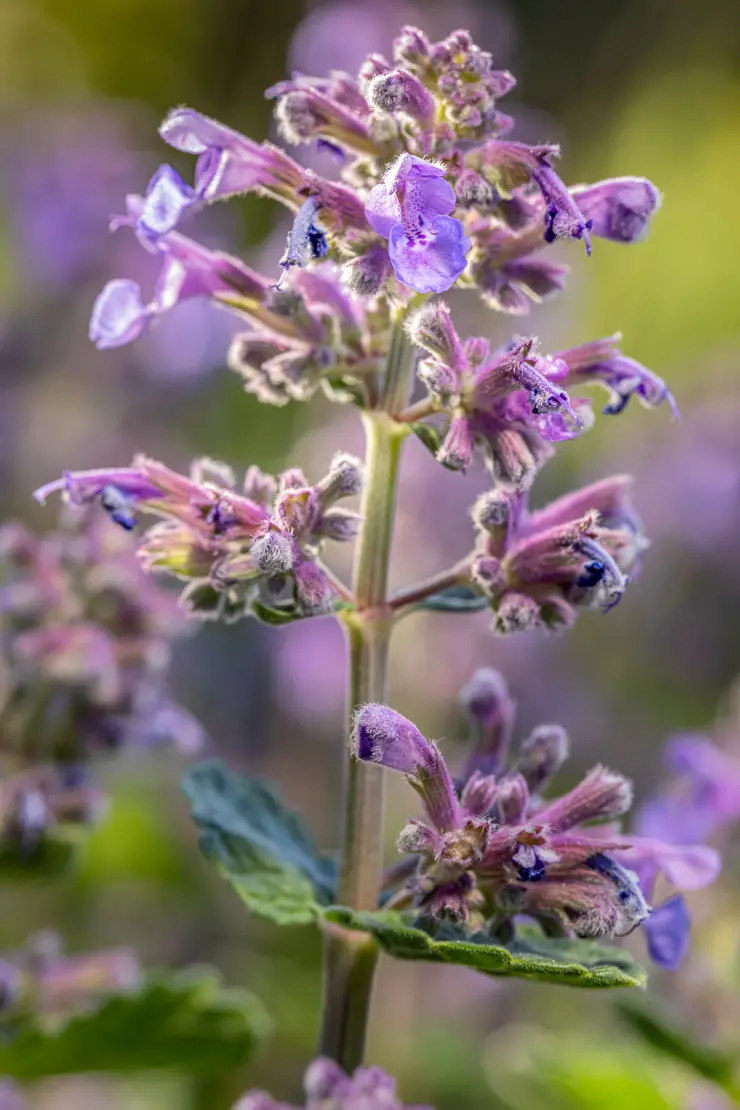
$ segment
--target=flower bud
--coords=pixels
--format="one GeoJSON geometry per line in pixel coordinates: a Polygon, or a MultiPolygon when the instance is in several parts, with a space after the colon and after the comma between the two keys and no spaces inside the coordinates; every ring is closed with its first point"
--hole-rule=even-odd
{"type": "Polygon", "coordinates": [[[344,284],[351,292],[361,297],[373,297],[380,292],[391,273],[391,264],[386,247],[378,244],[370,246],[360,254],[343,264],[341,271],[341,277],[344,284]]]}
{"type": "Polygon", "coordinates": [[[492,808],[497,797],[497,783],[493,774],[484,774],[478,770],[474,770],[464,786],[461,797],[461,803],[465,812],[473,816],[485,816],[492,808]]]}
{"type": "Polygon", "coordinates": [[[393,67],[383,55],[376,53],[371,53],[364,61],[359,71],[358,82],[361,90],[366,93],[373,81],[378,77],[391,71],[393,67]]]}
{"type": "Polygon", "coordinates": [[[439,855],[443,846],[443,838],[434,830],[422,822],[412,819],[400,832],[397,842],[397,848],[400,853],[435,856],[439,855]]]}
{"type": "Polygon", "coordinates": [[[322,515],[314,531],[314,535],[339,542],[345,542],[351,540],[357,535],[363,519],[359,514],[343,509],[335,508],[329,510],[322,515]]]}
{"type": "Polygon", "coordinates": [[[257,466],[252,464],[246,472],[243,485],[244,496],[266,508],[270,506],[277,491],[277,483],[273,476],[266,473],[257,466]]]}
{"type": "Polygon", "coordinates": [[[362,491],[364,479],[364,469],[362,461],[358,458],[339,451],[333,458],[327,476],[318,484],[317,488],[321,503],[325,505],[341,498],[357,495],[362,491]]]}
{"type": "Polygon", "coordinates": [[[613,819],[622,815],[629,809],[632,801],[632,785],[625,777],[597,764],[575,788],[560,798],[548,804],[538,812],[538,821],[549,824],[554,832],[562,832],[588,821],[613,819]]]}
{"type": "Polygon", "coordinates": [[[463,415],[453,417],[444,440],[436,456],[438,461],[447,468],[452,470],[467,471],[472,464],[475,446],[475,439],[469,419],[463,415]]]}
{"type": "Polygon", "coordinates": [[[260,572],[271,577],[280,574],[284,574],[291,570],[294,558],[293,545],[288,537],[278,531],[268,531],[263,535],[256,538],[252,545],[250,553],[254,563],[260,572]]]}
{"type": "Polygon", "coordinates": [[[516,633],[533,631],[543,626],[539,607],[535,601],[527,595],[509,589],[501,598],[497,605],[492,626],[494,631],[500,635],[510,635],[516,633]]]}
{"type": "Polygon", "coordinates": [[[496,801],[496,815],[502,824],[511,825],[521,824],[526,818],[529,801],[529,792],[524,778],[518,774],[509,774],[500,781],[496,801]]]}
{"type": "Polygon", "coordinates": [[[593,185],[570,190],[583,216],[591,222],[593,234],[616,242],[635,243],[645,237],[651,218],[662,204],[662,196],[658,189],[647,179],[635,177],[624,177],[606,180],[593,185]]]}
{"type": "Polygon", "coordinates": [[[515,714],[515,704],[511,698],[506,684],[500,673],[490,668],[480,668],[462,690],[460,696],[461,705],[470,724],[472,733],[473,749],[466,765],[468,774],[476,770],[489,774],[499,773],[504,764],[512,732],[515,714]]]}
{"type": "Polygon", "coordinates": [[[330,608],[333,592],[330,584],[325,574],[318,565],[309,559],[302,559],[293,569],[296,585],[296,592],[301,603],[308,612],[319,612],[326,611],[330,608]]]}
{"type": "Polygon", "coordinates": [[[511,505],[511,497],[507,492],[499,488],[495,488],[480,495],[474,504],[471,512],[471,516],[477,529],[493,533],[508,522],[511,505]]]}
{"type": "Polygon", "coordinates": [[[494,478],[503,485],[518,492],[526,491],[531,487],[538,469],[537,462],[522,434],[510,427],[499,432],[489,441],[490,451],[489,462],[494,478]]]}
{"type": "Polygon", "coordinates": [[[471,565],[471,576],[474,582],[478,585],[490,596],[495,596],[505,585],[505,578],[502,571],[500,559],[490,556],[478,556],[471,565]]]}
{"type": "Polygon", "coordinates": [[[458,205],[463,208],[479,208],[485,210],[494,207],[498,199],[498,195],[491,184],[474,170],[466,169],[460,175],[455,184],[455,191],[458,205]]]}
{"type": "Polygon", "coordinates": [[[442,300],[425,305],[410,317],[406,325],[407,332],[412,342],[449,367],[459,370],[465,365],[465,357],[461,343],[453,322],[449,306],[442,300]]]}
{"type": "Polygon", "coordinates": [[[400,68],[377,76],[370,82],[367,91],[368,104],[373,108],[391,114],[401,113],[419,121],[428,121],[433,118],[436,108],[434,97],[415,76],[400,68]]]}
{"type": "Polygon", "coordinates": [[[538,726],[522,744],[519,755],[514,768],[525,780],[531,792],[539,792],[552,775],[556,773],[567,758],[569,748],[568,735],[561,726],[555,724],[538,726]]]}
{"type": "Polygon", "coordinates": [[[405,25],[393,43],[393,53],[394,59],[398,64],[413,67],[425,66],[428,61],[430,46],[427,36],[419,29],[409,25],[405,25]]]}

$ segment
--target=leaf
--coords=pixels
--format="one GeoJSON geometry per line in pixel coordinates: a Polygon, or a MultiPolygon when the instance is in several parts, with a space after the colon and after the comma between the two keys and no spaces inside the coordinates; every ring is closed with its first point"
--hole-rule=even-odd
{"type": "Polygon", "coordinates": [[[451,586],[439,593],[429,596],[420,604],[419,608],[443,612],[473,612],[485,610],[489,605],[489,599],[473,587],[460,584],[451,586]]]}
{"type": "Polygon", "coordinates": [[[94,1011],[73,1017],[60,1026],[45,1028],[35,1019],[25,1019],[17,1034],[0,1042],[0,1074],[26,1082],[48,1076],[89,1072],[117,1072],[175,1068],[193,1072],[213,1072],[242,1064],[270,1029],[270,1022],[260,1002],[247,992],[222,988],[217,974],[205,968],[184,972],[155,972],[135,991],[113,995],[94,1011]]]}
{"type": "Polygon", "coordinates": [[[212,862],[254,913],[280,924],[305,924],[315,921],[320,911],[320,904],[330,904],[334,896],[336,868],[333,860],[318,855],[314,842],[296,815],[284,809],[279,794],[270,784],[233,773],[219,760],[194,765],[184,776],[183,788],[191,802],[193,817],[202,830],[200,845],[202,852],[212,862]]]}
{"type": "Polygon", "coordinates": [[[0,840],[0,881],[35,880],[46,880],[56,878],[66,874],[71,870],[78,857],[80,846],[79,830],[70,828],[60,827],[43,835],[36,843],[29,845],[6,839],[0,840]]]}
{"type": "Polygon", "coordinates": [[[413,433],[420,441],[429,452],[436,456],[442,442],[442,436],[440,431],[436,426],[420,422],[413,422],[409,426],[413,433]]]}
{"type": "Polygon", "coordinates": [[[655,1004],[629,1004],[623,1001],[618,1008],[619,1015],[640,1038],[662,1053],[672,1057],[702,1076],[733,1092],[737,1091],[733,1078],[736,1070],[736,1059],[732,1053],[709,1045],[696,1042],[692,1034],[683,1030],[660,1011],[655,1004]]]}
{"type": "MultiPolygon", "coordinates": [[[[263,623],[275,626],[279,626],[293,623],[294,621],[329,615],[325,612],[307,612],[299,608],[294,604],[278,607],[270,606],[256,599],[251,606],[251,610],[254,616],[263,623]]],[[[335,613],[353,608],[351,603],[336,598],[330,610],[335,613]]]]}
{"type": "Polygon", "coordinates": [[[645,985],[645,972],[622,950],[585,941],[572,941],[544,937],[534,928],[521,928],[516,939],[509,947],[493,944],[486,934],[468,936],[452,926],[441,927],[434,936],[410,924],[401,914],[391,911],[372,913],[357,913],[345,907],[332,907],[323,913],[328,921],[372,934],[383,950],[395,958],[457,964],[470,967],[485,974],[517,977],[575,986],[598,988],[645,985]]]}

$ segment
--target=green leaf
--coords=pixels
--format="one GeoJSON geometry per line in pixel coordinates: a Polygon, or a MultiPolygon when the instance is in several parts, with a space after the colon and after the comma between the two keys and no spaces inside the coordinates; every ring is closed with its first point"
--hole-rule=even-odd
{"type": "Polygon", "coordinates": [[[474,587],[460,584],[452,586],[441,592],[428,597],[420,604],[420,608],[443,612],[470,612],[481,611],[489,606],[489,599],[474,587]]]}
{"type": "Polygon", "coordinates": [[[665,1055],[672,1057],[702,1076],[735,1093],[734,1077],[736,1070],[736,1054],[696,1041],[694,1035],[683,1030],[658,1009],[655,1003],[629,1004],[623,1001],[618,1008],[619,1015],[641,1039],[665,1055]]]}
{"type": "Polygon", "coordinates": [[[70,871],[78,858],[80,846],[80,830],[62,827],[44,834],[36,843],[30,846],[6,840],[0,840],[0,881],[35,880],[46,880],[63,876],[70,871]]]}
{"type": "Polygon", "coordinates": [[[436,456],[442,442],[442,436],[440,430],[434,425],[428,424],[421,422],[413,422],[409,426],[413,433],[420,441],[429,452],[436,456]]]}
{"type": "Polygon", "coordinates": [[[17,1034],[0,1042],[0,1075],[26,1081],[57,1075],[90,1072],[117,1072],[175,1068],[197,1073],[212,1072],[242,1064],[270,1029],[270,1022],[259,1000],[246,992],[221,988],[217,974],[205,968],[181,973],[155,972],[137,990],[111,996],[95,1011],[73,1017],[60,1026],[44,1028],[36,1019],[23,1021],[17,1034]]]}
{"type": "MultiPolygon", "coordinates": [[[[256,599],[251,606],[251,610],[254,616],[263,623],[275,626],[286,625],[298,620],[310,619],[315,616],[326,616],[328,613],[312,613],[301,610],[293,602],[289,605],[277,607],[270,606],[256,599]]],[[[332,605],[332,612],[337,613],[354,607],[348,602],[338,599],[332,605]]]]}
{"type": "Polygon", "coordinates": [[[296,815],[284,809],[279,794],[270,784],[233,773],[219,760],[194,765],[184,776],[183,788],[191,802],[193,817],[202,830],[200,845],[202,852],[212,862],[254,913],[280,924],[306,924],[316,920],[322,905],[330,904],[334,896],[336,869],[334,861],[318,855],[314,842],[296,815]]]}
{"type": "Polygon", "coordinates": [[[440,927],[434,936],[410,924],[401,914],[391,911],[372,913],[357,913],[345,907],[332,907],[324,912],[325,919],[349,928],[370,933],[386,953],[400,959],[452,963],[470,967],[486,974],[517,977],[575,986],[597,988],[645,985],[645,972],[622,950],[585,941],[574,941],[544,937],[534,927],[520,929],[514,942],[507,947],[493,944],[486,934],[466,936],[462,931],[451,926],[440,927]]]}

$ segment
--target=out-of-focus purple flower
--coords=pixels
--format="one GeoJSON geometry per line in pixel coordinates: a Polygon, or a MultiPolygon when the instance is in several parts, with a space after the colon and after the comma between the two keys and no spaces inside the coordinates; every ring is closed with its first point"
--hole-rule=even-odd
{"type": "Polygon", "coordinates": [[[580,936],[610,936],[627,932],[646,918],[649,910],[635,874],[621,866],[610,854],[621,845],[589,828],[589,822],[613,820],[630,808],[631,786],[621,775],[596,766],[574,789],[554,801],[544,802],[530,790],[522,771],[530,772],[533,788],[541,789],[564,755],[568,740],[556,726],[544,726],[523,745],[518,759],[507,772],[500,759],[496,776],[488,773],[489,754],[478,745],[476,718],[473,733],[474,748],[462,782],[456,788],[438,747],[425,739],[413,724],[386,706],[365,705],[356,713],[352,748],[357,758],[404,774],[422,799],[426,821],[412,819],[399,835],[399,851],[417,856],[415,871],[409,883],[391,896],[391,904],[400,909],[409,908],[436,919],[450,919],[476,932],[493,919],[496,928],[521,912],[580,936]]]}
{"type": "Polygon", "coordinates": [[[373,187],[366,202],[367,220],[376,232],[389,240],[389,256],[398,280],[421,293],[440,293],[450,288],[465,269],[471,244],[460,221],[450,216],[456,202],[454,188],[444,179],[445,169],[405,152],[390,166],[382,183],[373,187]]]}
{"type": "Polygon", "coordinates": [[[591,224],[594,235],[620,243],[636,243],[645,236],[651,219],[661,206],[662,196],[658,189],[648,179],[636,177],[622,177],[601,181],[594,185],[572,188],[571,193],[580,211],[591,224]]]}
{"type": "MultiPolygon", "coordinates": [[[[429,1107],[402,1105],[397,1094],[395,1081],[378,1067],[365,1067],[356,1069],[350,1076],[338,1064],[327,1058],[319,1057],[309,1065],[304,1078],[305,1099],[304,1110],[430,1110],[429,1107]]],[[[264,1091],[251,1091],[235,1105],[234,1110],[297,1110],[287,1104],[278,1102],[264,1091]]]]}
{"type": "Polygon", "coordinates": [[[653,408],[666,401],[677,419],[678,410],[673,396],[662,379],[635,360],[622,354],[618,346],[621,336],[618,334],[558,353],[554,357],[565,363],[568,369],[565,384],[572,388],[581,384],[599,383],[609,392],[610,400],[603,410],[604,414],[618,414],[624,410],[632,396],[636,396],[644,407],[653,408]]]}
{"type": "Polygon", "coordinates": [[[680,895],[675,895],[653,909],[648,919],[643,924],[647,940],[648,953],[653,962],[668,970],[676,970],[683,960],[689,948],[691,920],[684,898],[680,895]]]}

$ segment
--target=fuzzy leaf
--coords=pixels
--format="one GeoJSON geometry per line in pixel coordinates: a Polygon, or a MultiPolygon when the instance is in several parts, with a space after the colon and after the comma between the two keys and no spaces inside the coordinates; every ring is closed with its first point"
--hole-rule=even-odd
{"type": "Polygon", "coordinates": [[[336,867],[332,860],[318,855],[314,842],[296,815],[284,809],[279,795],[270,784],[233,773],[219,760],[194,765],[184,776],[183,788],[191,802],[193,817],[202,830],[200,845],[202,852],[212,862],[254,913],[280,924],[306,924],[316,920],[321,904],[328,905],[334,897],[336,867]]]}
{"type": "Polygon", "coordinates": [[[434,611],[447,612],[472,612],[481,611],[489,606],[489,599],[473,587],[460,584],[449,587],[440,593],[434,594],[427,598],[420,604],[420,608],[434,611]]]}
{"type": "Polygon", "coordinates": [[[27,846],[7,840],[0,841],[0,881],[35,880],[44,880],[56,878],[70,872],[79,854],[80,842],[79,830],[68,828],[60,828],[46,833],[34,844],[27,846]]]}
{"type": "Polygon", "coordinates": [[[329,921],[373,935],[383,950],[395,958],[459,964],[492,975],[509,976],[590,988],[644,986],[646,979],[644,971],[622,950],[585,941],[571,941],[544,937],[534,928],[518,929],[516,940],[509,946],[496,945],[484,934],[469,936],[451,926],[440,927],[434,936],[411,924],[397,912],[357,913],[345,907],[332,907],[323,914],[329,921]]]}
{"type": "Polygon", "coordinates": [[[442,442],[442,436],[439,429],[434,425],[421,422],[414,422],[410,424],[412,432],[429,452],[436,456],[442,442]]]}
{"type": "Polygon", "coordinates": [[[95,1011],[76,1016],[59,1025],[44,1026],[35,1018],[22,1020],[10,1036],[4,1031],[0,1046],[0,1075],[24,1081],[71,1073],[140,1071],[152,1069],[179,1069],[202,1074],[241,1065],[271,1028],[260,1001],[245,991],[222,989],[218,976],[207,968],[185,972],[155,972],[136,990],[113,995],[95,1011]]]}

